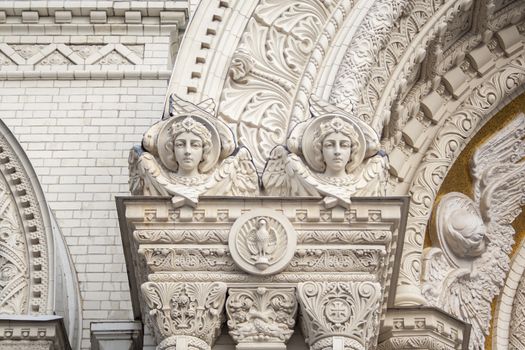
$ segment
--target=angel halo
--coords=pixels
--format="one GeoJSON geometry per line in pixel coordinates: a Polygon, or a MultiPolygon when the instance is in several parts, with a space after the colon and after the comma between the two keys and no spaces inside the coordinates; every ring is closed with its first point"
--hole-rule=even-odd
{"type": "Polygon", "coordinates": [[[262,177],[264,188],[269,195],[286,196],[296,196],[321,195],[336,199],[348,205],[351,196],[360,195],[384,195],[387,176],[387,162],[386,158],[378,154],[379,138],[375,131],[364,122],[351,116],[334,106],[319,100],[312,96],[310,103],[310,110],[313,117],[296,125],[290,133],[286,147],[282,145],[274,148],[271,153],[262,177]]]}
{"type": "Polygon", "coordinates": [[[195,105],[174,96],[170,101],[170,117],[155,124],[144,134],[141,146],[136,146],[131,150],[129,159],[130,177],[130,189],[133,194],[146,195],[172,195],[175,201],[182,198],[182,203],[197,204],[199,194],[217,195],[258,195],[258,177],[249,152],[244,148],[239,149],[236,155],[232,155],[237,147],[232,131],[226,125],[213,116],[213,103],[210,99],[195,105]],[[241,181],[229,181],[237,177],[242,177],[241,181]],[[239,169],[245,170],[240,174],[239,169]]]}

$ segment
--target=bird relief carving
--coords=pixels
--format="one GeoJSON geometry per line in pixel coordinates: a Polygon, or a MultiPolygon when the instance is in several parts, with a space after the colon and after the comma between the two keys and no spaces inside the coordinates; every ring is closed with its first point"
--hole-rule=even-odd
{"type": "Polygon", "coordinates": [[[257,221],[257,227],[251,230],[247,238],[247,246],[251,254],[254,261],[254,264],[258,269],[263,270],[269,266],[269,260],[275,250],[277,243],[277,236],[274,228],[268,226],[268,221],[264,218],[259,218],[257,221]]]}
{"type": "Polygon", "coordinates": [[[183,100],[173,95],[170,100],[170,117],[153,125],[143,136],[142,145],[134,147],[130,152],[129,160],[130,182],[130,192],[135,195],[149,195],[172,196],[174,201],[178,200],[191,205],[196,205],[199,196],[204,194],[212,195],[254,196],[259,195],[258,176],[249,151],[243,147],[238,148],[232,132],[226,125],[214,116],[214,105],[211,99],[195,104],[183,100]]]}
{"type": "Polygon", "coordinates": [[[512,226],[512,221],[520,214],[525,203],[525,115],[522,114],[480,146],[471,158],[470,171],[473,181],[473,199],[460,192],[451,192],[442,197],[434,214],[435,228],[432,232],[434,247],[425,249],[423,260],[422,291],[429,304],[442,308],[472,325],[470,349],[484,349],[484,338],[488,334],[491,315],[491,303],[502,287],[509,267],[511,250],[515,231],[512,226]]]}
{"type": "Polygon", "coordinates": [[[385,196],[388,162],[386,157],[379,150],[379,136],[369,125],[338,108],[312,96],[310,100],[310,110],[313,118],[298,124],[291,132],[286,145],[274,147],[262,175],[262,183],[267,194],[275,196],[325,196],[325,204],[335,203],[349,205],[351,196],[385,196]]]}

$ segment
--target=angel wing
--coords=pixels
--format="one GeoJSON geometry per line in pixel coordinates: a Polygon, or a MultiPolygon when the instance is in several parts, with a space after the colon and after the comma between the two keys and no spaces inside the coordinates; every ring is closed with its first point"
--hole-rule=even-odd
{"type": "Polygon", "coordinates": [[[157,195],[161,196],[168,195],[167,189],[163,186],[163,182],[168,182],[162,175],[162,168],[155,159],[152,154],[143,151],[141,146],[135,146],[130,151],[129,160],[128,158],[129,165],[130,181],[129,179],[130,192],[134,195],[157,195]]]}
{"type": "Polygon", "coordinates": [[[368,159],[359,166],[353,173],[357,181],[355,185],[355,191],[354,196],[386,196],[386,188],[388,176],[388,170],[389,166],[387,157],[379,154],[368,159]]]}
{"type": "Polygon", "coordinates": [[[309,173],[307,168],[297,156],[288,152],[284,146],[279,145],[272,150],[262,175],[262,180],[263,186],[269,195],[278,196],[319,196],[318,191],[306,181],[305,176],[309,173]]]}
{"type": "Polygon", "coordinates": [[[235,156],[227,157],[220,166],[214,173],[206,184],[206,189],[204,194],[209,195],[222,195],[245,196],[257,196],[259,193],[259,181],[257,172],[250,153],[246,148],[242,147],[235,156]]]}
{"type": "Polygon", "coordinates": [[[187,199],[193,203],[197,203],[199,194],[202,192],[202,186],[197,186],[191,187],[177,184],[170,180],[169,176],[153,155],[147,152],[143,152],[139,146],[133,148],[130,152],[129,161],[130,183],[130,192],[135,195],[158,196],[164,196],[173,195],[182,197],[187,199]]]}
{"type": "Polygon", "coordinates": [[[269,230],[269,234],[270,234],[268,242],[268,246],[266,250],[268,254],[273,254],[273,253],[276,249],[278,244],[277,239],[277,235],[275,229],[271,228],[269,230]]]}
{"type": "Polygon", "coordinates": [[[443,310],[452,314],[464,321],[470,323],[472,327],[469,348],[479,350],[484,349],[484,338],[488,333],[491,316],[490,305],[492,299],[488,292],[490,285],[486,285],[487,288],[479,288],[479,284],[484,285],[486,281],[480,275],[466,269],[458,269],[449,275],[443,286],[447,293],[443,293],[441,303],[443,310]]]}
{"type": "Polygon", "coordinates": [[[474,199],[477,203],[480,203],[481,198],[484,187],[492,180],[497,180],[488,178],[484,175],[487,170],[495,164],[516,164],[522,161],[525,155],[525,145],[524,141],[525,133],[525,115],[522,114],[497,133],[489,140],[481,145],[474,154],[470,162],[471,171],[471,175],[473,179],[474,199]]]}
{"type": "Polygon", "coordinates": [[[486,223],[493,221],[501,225],[510,225],[521,212],[521,208],[525,203],[525,163],[517,164],[508,164],[494,165],[485,170],[481,183],[482,191],[480,195],[480,209],[486,223]]]}
{"type": "Polygon", "coordinates": [[[186,100],[175,94],[170,96],[170,105],[169,103],[170,111],[170,115],[189,115],[207,113],[205,114],[214,115],[215,113],[215,104],[213,99],[209,98],[196,104],[186,100]]]}

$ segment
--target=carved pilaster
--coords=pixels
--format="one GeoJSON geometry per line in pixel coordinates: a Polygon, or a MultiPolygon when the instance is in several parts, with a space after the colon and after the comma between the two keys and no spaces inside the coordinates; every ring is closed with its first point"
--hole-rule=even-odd
{"type": "Polygon", "coordinates": [[[298,284],[298,296],[301,307],[301,319],[303,332],[311,350],[333,349],[344,350],[348,349],[357,350],[374,348],[378,333],[380,306],[382,298],[381,287],[377,282],[307,282],[298,284]]]}
{"type": "Polygon", "coordinates": [[[206,283],[201,283],[145,282],[141,288],[144,299],[149,309],[149,315],[156,337],[159,342],[158,350],[193,349],[203,350],[210,349],[219,334],[222,321],[222,314],[226,293],[226,285],[220,282],[206,283]]]}
{"type": "Polygon", "coordinates": [[[236,349],[253,349],[261,345],[265,348],[280,349],[286,349],[285,344],[292,335],[298,306],[295,295],[295,288],[284,288],[274,287],[268,288],[261,287],[257,288],[230,288],[226,308],[228,316],[229,333],[238,345],[236,349]]]}

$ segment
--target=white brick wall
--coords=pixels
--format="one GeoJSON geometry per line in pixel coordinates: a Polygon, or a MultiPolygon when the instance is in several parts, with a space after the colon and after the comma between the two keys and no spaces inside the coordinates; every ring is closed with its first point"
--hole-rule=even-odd
{"type": "Polygon", "coordinates": [[[80,283],[83,309],[83,349],[89,349],[89,323],[94,320],[132,320],[129,290],[114,200],[115,195],[128,195],[128,177],[127,162],[128,152],[132,145],[140,142],[142,133],[161,116],[167,84],[166,80],[81,81],[0,81],[0,116],[23,146],[36,171],[49,205],[57,220],[73,259],[80,283]]]}

